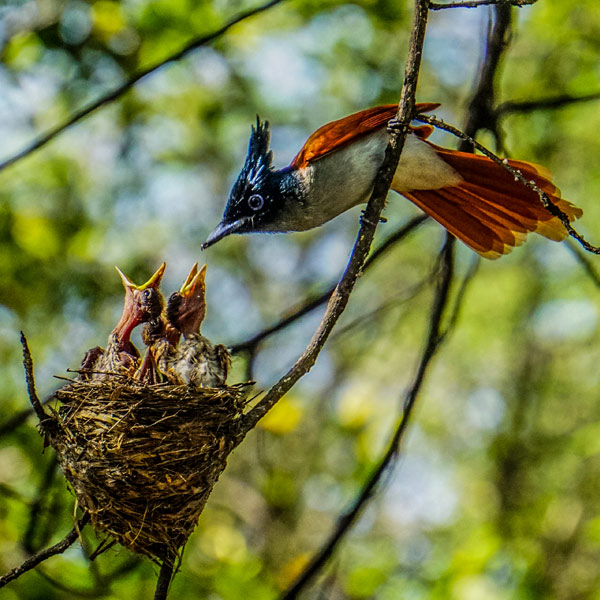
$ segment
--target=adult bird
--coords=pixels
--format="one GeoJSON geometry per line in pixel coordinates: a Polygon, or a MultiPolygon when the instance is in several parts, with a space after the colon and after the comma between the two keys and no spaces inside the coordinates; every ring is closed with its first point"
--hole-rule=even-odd
{"type": "Polygon", "coordinates": [[[130,338],[134,328],[140,324],[152,320],[162,308],[160,286],[166,265],[164,262],[147,282],[139,286],[135,284],[116,267],[119,274],[125,290],[123,311],[118,323],[109,336],[106,350],[98,346],[89,350],[84,357],[80,369],[80,376],[81,380],[92,379],[104,379],[111,375],[125,375],[132,376],[139,366],[140,355],[130,338]]]}
{"type": "MultiPolygon", "coordinates": [[[[269,149],[269,124],[259,122],[252,129],[246,161],[233,187],[221,221],[205,242],[204,249],[232,233],[303,231],[319,226],[354,206],[368,201],[389,140],[388,122],[396,116],[397,105],[391,104],[364,110],[323,126],[312,134],[288,167],[276,171],[272,166],[272,153],[269,149]]],[[[390,188],[411,201],[468,246],[486,258],[495,259],[523,243],[528,232],[535,232],[559,242],[568,235],[564,225],[543,206],[537,193],[517,182],[506,169],[486,157],[444,148],[427,141],[434,128],[427,125],[410,129],[390,188]]],[[[581,216],[583,211],[562,198],[547,169],[529,162],[508,159],[508,164],[536,183],[571,221],[581,216]]],[[[437,108],[440,104],[427,103],[416,105],[416,113],[425,113],[437,108]]]]}
{"type": "Polygon", "coordinates": [[[225,385],[231,362],[231,357],[226,347],[221,344],[214,344],[199,332],[206,313],[205,288],[206,264],[199,271],[196,263],[180,291],[172,294],[168,301],[166,313],[168,324],[183,334],[184,339],[169,357],[167,371],[171,379],[179,383],[199,387],[220,387],[225,385]]]}

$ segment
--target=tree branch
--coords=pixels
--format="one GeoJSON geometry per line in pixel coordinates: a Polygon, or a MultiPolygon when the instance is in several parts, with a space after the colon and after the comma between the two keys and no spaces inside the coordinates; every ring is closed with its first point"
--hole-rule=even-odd
{"type": "Polygon", "coordinates": [[[551,98],[542,99],[527,101],[508,101],[501,104],[497,107],[496,112],[498,117],[509,114],[520,113],[529,113],[537,110],[556,109],[578,103],[597,100],[600,99],[600,92],[596,92],[580,96],[562,95],[551,98]]]}
{"type": "Polygon", "coordinates": [[[453,251],[455,239],[449,233],[441,253],[442,265],[436,293],[434,298],[429,325],[429,332],[413,382],[405,398],[402,416],[389,444],[386,452],[363,487],[350,508],[339,517],[335,529],[293,585],[282,595],[280,600],[293,600],[321,569],[333,553],[340,541],[355,522],[370,499],[387,468],[396,459],[428,367],[440,344],[445,336],[440,333],[441,320],[448,301],[450,288],[453,277],[454,265],[453,251]]]}
{"type": "Polygon", "coordinates": [[[497,6],[512,6],[521,7],[534,4],[538,1],[536,0],[472,0],[468,1],[463,1],[450,3],[446,4],[434,2],[430,2],[429,6],[430,10],[440,10],[454,8],[476,8],[482,6],[496,5],[497,6]]]}
{"type": "Polygon", "coordinates": [[[174,565],[175,563],[173,559],[165,559],[162,563],[155,591],[154,600],[166,600],[170,584],[172,580],[174,572],[174,565]]]}
{"type": "Polygon", "coordinates": [[[588,256],[583,253],[577,245],[570,241],[567,245],[568,249],[572,252],[578,262],[595,285],[600,288],[600,275],[597,271],[595,267],[592,263],[588,256]]]}
{"type": "Polygon", "coordinates": [[[428,0],[415,0],[415,13],[409,46],[409,53],[401,95],[397,113],[397,126],[391,131],[390,140],[385,153],[385,157],[376,177],[374,188],[361,221],[361,225],[350,260],[338,285],[329,300],[325,314],[311,341],[303,353],[287,373],[276,382],[259,402],[244,418],[244,429],[249,430],[258,422],[297,381],[311,369],[331,332],[346,306],[352,291],[366,260],[394,173],[396,169],[414,111],[416,88],[428,15],[428,0]]]}
{"type": "Polygon", "coordinates": [[[44,427],[47,422],[52,421],[52,418],[44,410],[36,391],[33,370],[33,362],[27,340],[22,330],[20,333],[20,337],[23,353],[23,361],[28,395],[33,408],[39,420],[41,426],[44,427]]]}
{"type": "Polygon", "coordinates": [[[34,568],[42,562],[55,555],[62,553],[74,543],[78,539],[80,530],[89,522],[89,514],[85,512],[79,521],[67,535],[63,540],[41,551],[27,559],[22,564],[0,577],[0,589],[26,572],[34,568]]]}
{"type": "MultiPolygon", "coordinates": [[[[413,383],[407,395],[402,417],[388,448],[373,474],[365,484],[349,510],[339,517],[337,527],[332,533],[297,580],[283,596],[281,600],[290,600],[296,597],[325,564],[341,540],[358,516],[364,505],[369,499],[386,468],[398,456],[399,448],[428,365],[440,344],[444,342],[457,322],[468,284],[473,280],[480,259],[475,260],[466,274],[458,292],[446,326],[442,332],[440,327],[442,315],[447,305],[453,267],[451,254],[453,238],[447,233],[447,243],[442,253],[442,269],[439,273],[438,287],[431,313],[429,333],[413,383]]],[[[510,14],[495,23],[487,45],[485,61],[481,69],[473,100],[469,106],[469,112],[476,110],[478,106],[494,106],[484,94],[494,95],[495,72],[499,65],[505,38],[504,32],[510,23],[510,14]],[[479,101],[474,102],[476,95],[479,101]]],[[[475,115],[468,114],[467,125],[474,136],[486,123],[486,111],[477,110],[475,115]]]]}
{"type": "Polygon", "coordinates": [[[76,112],[64,122],[47,131],[15,154],[0,162],[0,171],[12,165],[46,145],[60,134],[98,109],[118,99],[137,84],[142,79],[168,64],[181,59],[197,48],[207,45],[223,35],[235,25],[251,17],[261,13],[285,1],[286,0],[271,0],[259,6],[241,13],[212,33],[193,39],[177,52],[136,73],[122,84],[76,112]]]}

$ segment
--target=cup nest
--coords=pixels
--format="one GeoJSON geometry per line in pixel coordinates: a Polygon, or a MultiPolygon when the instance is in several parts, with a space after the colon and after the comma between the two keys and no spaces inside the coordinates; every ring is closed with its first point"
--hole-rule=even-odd
{"type": "Polygon", "coordinates": [[[143,385],[131,380],[111,378],[102,381],[73,382],[58,390],[55,395],[62,405],[53,415],[57,422],[48,440],[57,452],[62,469],[73,489],[79,505],[88,512],[95,531],[106,533],[123,546],[154,559],[164,560],[177,555],[192,532],[215,483],[225,467],[228,455],[244,436],[242,418],[247,396],[247,384],[216,388],[193,388],[169,384],[143,385]]]}

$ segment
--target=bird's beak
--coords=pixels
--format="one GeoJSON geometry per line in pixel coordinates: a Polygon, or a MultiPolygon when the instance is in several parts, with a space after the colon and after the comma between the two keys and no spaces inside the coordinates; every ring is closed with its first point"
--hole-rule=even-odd
{"type": "Polygon", "coordinates": [[[140,286],[135,285],[118,267],[115,267],[121,278],[123,285],[126,290],[136,290],[143,291],[146,289],[151,288],[158,289],[165,271],[166,263],[163,262],[159,268],[151,277],[147,282],[140,286]]]}
{"type": "Polygon", "coordinates": [[[164,261],[159,268],[146,283],[136,288],[142,291],[146,289],[151,288],[158,289],[165,271],[166,265],[164,261]]]}
{"type": "Polygon", "coordinates": [[[203,250],[207,249],[207,248],[223,238],[233,233],[237,233],[248,221],[248,216],[229,223],[222,221],[211,233],[201,248],[203,250]]]}
{"type": "Polygon", "coordinates": [[[169,301],[169,305],[167,309],[167,315],[175,330],[181,331],[186,336],[193,333],[198,333],[206,312],[205,293],[205,284],[206,264],[199,271],[197,263],[193,266],[191,271],[179,292],[172,295],[169,301]],[[178,300],[175,308],[171,304],[175,296],[178,300]]]}
{"type": "Polygon", "coordinates": [[[120,320],[115,329],[120,340],[128,340],[131,333],[134,328],[141,323],[143,318],[141,306],[138,299],[137,292],[142,292],[147,289],[152,288],[158,290],[167,264],[163,263],[147,282],[140,286],[135,285],[118,267],[115,267],[121,278],[125,291],[125,298],[123,312],[120,320]]]}
{"type": "Polygon", "coordinates": [[[203,290],[204,285],[206,270],[206,264],[198,271],[198,263],[195,263],[186,280],[180,290],[180,294],[185,297],[189,297],[193,295],[197,286],[200,285],[203,290]]]}
{"type": "Polygon", "coordinates": [[[184,294],[184,290],[188,287],[195,277],[198,271],[198,262],[196,262],[192,267],[187,277],[180,290],[180,293],[184,294]]]}

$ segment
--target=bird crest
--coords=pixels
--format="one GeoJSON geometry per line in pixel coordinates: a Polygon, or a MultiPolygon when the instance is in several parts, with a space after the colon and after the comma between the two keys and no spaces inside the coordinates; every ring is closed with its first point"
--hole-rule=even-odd
{"type": "Polygon", "coordinates": [[[271,151],[269,150],[270,132],[268,120],[262,123],[257,115],[256,127],[253,126],[250,138],[247,157],[242,172],[244,178],[248,186],[255,188],[259,187],[268,173],[271,169],[273,156],[271,151]]]}

